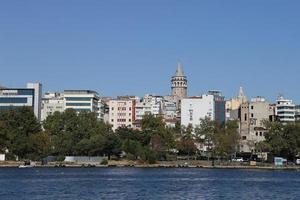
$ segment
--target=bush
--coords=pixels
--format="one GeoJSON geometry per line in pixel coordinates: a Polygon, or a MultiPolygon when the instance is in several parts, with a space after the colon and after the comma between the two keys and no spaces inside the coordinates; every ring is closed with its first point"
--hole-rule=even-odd
{"type": "Polygon", "coordinates": [[[131,161],[136,160],[136,156],[132,155],[134,154],[128,153],[127,152],[126,157],[128,160],[133,160],[131,161]]]}
{"type": "Polygon", "coordinates": [[[156,155],[154,151],[150,150],[149,149],[146,153],[147,161],[149,164],[155,164],[156,162],[156,155]]]}
{"type": "Polygon", "coordinates": [[[100,164],[103,165],[108,165],[108,160],[107,159],[103,159],[100,164]]]}
{"type": "Polygon", "coordinates": [[[65,156],[57,156],[56,160],[59,162],[63,162],[65,160],[65,156]]]}

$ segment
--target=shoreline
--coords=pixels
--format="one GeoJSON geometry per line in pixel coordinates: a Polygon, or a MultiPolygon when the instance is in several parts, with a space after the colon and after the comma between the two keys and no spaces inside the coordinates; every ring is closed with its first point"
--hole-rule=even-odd
{"type": "MultiPolygon", "coordinates": [[[[257,166],[243,165],[245,166],[239,165],[216,165],[214,166],[205,164],[199,165],[195,165],[191,164],[183,165],[179,163],[173,164],[165,164],[161,163],[155,164],[143,164],[130,162],[128,163],[122,163],[114,162],[107,165],[103,165],[90,163],[53,163],[45,165],[42,165],[38,163],[34,164],[32,168],[136,168],[143,169],[141,168],[148,169],[160,168],[171,169],[181,169],[179,168],[186,169],[228,169],[251,170],[274,170],[278,171],[283,170],[296,171],[300,171],[300,166],[287,166],[277,167],[273,165],[271,166],[257,166]]],[[[22,162],[0,162],[0,168],[17,168],[24,163],[22,162]]]]}

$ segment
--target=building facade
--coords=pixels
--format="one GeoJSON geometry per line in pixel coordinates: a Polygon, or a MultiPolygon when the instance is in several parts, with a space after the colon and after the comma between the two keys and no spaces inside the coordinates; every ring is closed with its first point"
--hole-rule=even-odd
{"type": "Polygon", "coordinates": [[[213,91],[214,90],[210,91],[207,93],[214,96],[214,113],[215,118],[214,120],[221,124],[225,123],[225,116],[226,118],[225,110],[225,106],[226,102],[225,101],[225,97],[223,96],[222,95],[220,91],[215,90],[213,91]]]}
{"type": "Polygon", "coordinates": [[[99,104],[100,99],[98,93],[94,91],[90,90],[65,90],[64,93],[64,108],[67,109],[73,109],[77,111],[78,112],[82,111],[86,111],[93,112],[97,114],[97,119],[102,120],[103,120],[103,115],[102,110],[98,107],[103,105],[99,104]]]}
{"type": "Polygon", "coordinates": [[[277,99],[276,108],[276,115],[278,120],[283,123],[295,122],[295,112],[296,112],[295,108],[295,104],[293,104],[292,100],[285,99],[281,96],[277,99]]]}
{"type": "Polygon", "coordinates": [[[41,121],[44,121],[47,117],[51,115],[55,112],[62,112],[65,110],[64,105],[64,97],[62,93],[58,93],[54,92],[55,93],[46,92],[42,99],[42,106],[41,117],[41,121]]]}
{"type": "Polygon", "coordinates": [[[41,103],[42,85],[39,83],[28,83],[26,88],[1,88],[0,91],[0,110],[5,110],[12,109],[18,107],[27,106],[32,108],[35,115],[38,120],[41,120],[41,103]]]}
{"type": "Polygon", "coordinates": [[[263,97],[258,97],[257,98],[253,98],[250,102],[242,103],[241,107],[240,120],[240,138],[241,136],[239,150],[241,152],[255,152],[256,150],[255,146],[257,143],[265,140],[264,133],[265,135],[266,130],[264,122],[267,121],[273,121],[275,112],[273,106],[268,103],[263,97]]]}
{"type": "Polygon", "coordinates": [[[300,120],[300,105],[296,105],[298,106],[295,106],[295,111],[296,109],[295,115],[295,119],[298,123],[300,120]]]}
{"type": "Polygon", "coordinates": [[[115,132],[116,128],[123,127],[133,128],[133,123],[136,119],[135,116],[136,110],[135,112],[136,100],[135,98],[125,97],[120,97],[117,99],[111,100],[108,102],[109,108],[109,122],[112,126],[112,128],[115,132]]]}
{"type": "Polygon", "coordinates": [[[240,116],[239,117],[240,109],[240,108],[242,104],[247,102],[247,98],[244,94],[243,87],[240,87],[238,96],[229,100],[226,101],[225,110],[226,108],[226,121],[229,120],[239,120],[240,116]]]}
{"type": "Polygon", "coordinates": [[[203,119],[208,118],[212,120],[215,120],[215,110],[214,97],[215,96],[206,94],[199,97],[193,97],[182,99],[181,104],[181,125],[185,126],[186,127],[191,126],[194,128],[200,125],[200,120],[203,119]]]}

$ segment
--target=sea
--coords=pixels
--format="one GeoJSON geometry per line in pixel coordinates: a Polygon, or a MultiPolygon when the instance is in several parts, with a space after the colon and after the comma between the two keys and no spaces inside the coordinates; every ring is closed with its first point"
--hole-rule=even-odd
{"type": "Polygon", "coordinates": [[[80,200],[115,199],[119,200],[128,199],[132,200],[147,199],[159,200],[164,199],[170,200],[183,199],[256,199],[300,199],[300,171],[289,171],[222,169],[158,168],[30,168],[26,169],[8,168],[4,168],[0,170],[0,200],[80,200]]]}

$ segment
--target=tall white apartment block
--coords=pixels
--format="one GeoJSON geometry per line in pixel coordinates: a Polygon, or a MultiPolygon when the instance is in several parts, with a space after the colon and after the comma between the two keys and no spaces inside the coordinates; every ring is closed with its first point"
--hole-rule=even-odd
{"type": "Polygon", "coordinates": [[[212,120],[215,120],[215,114],[214,97],[215,96],[206,94],[198,97],[193,97],[182,99],[181,104],[181,125],[187,126],[186,127],[191,125],[194,128],[200,125],[200,119],[205,119],[206,117],[212,120]]]}
{"type": "Polygon", "coordinates": [[[277,99],[276,110],[276,115],[279,121],[284,123],[291,122],[295,122],[295,112],[296,112],[295,108],[295,104],[293,104],[292,100],[284,99],[282,96],[277,99]]]}
{"type": "Polygon", "coordinates": [[[63,112],[64,110],[64,97],[62,93],[58,93],[54,92],[54,93],[47,92],[42,99],[42,106],[41,117],[41,121],[44,121],[48,116],[53,114],[55,112],[63,112]]]}
{"type": "Polygon", "coordinates": [[[115,130],[120,127],[127,127],[132,128],[133,123],[135,120],[135,105],[136,99],[128,98],[117,98],[119,99],[111,100],[108,102],[109,108],[109,122],[112,126],[112,129],[115,130]]]}

